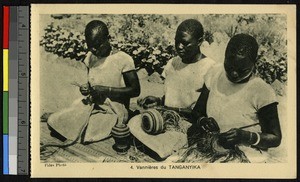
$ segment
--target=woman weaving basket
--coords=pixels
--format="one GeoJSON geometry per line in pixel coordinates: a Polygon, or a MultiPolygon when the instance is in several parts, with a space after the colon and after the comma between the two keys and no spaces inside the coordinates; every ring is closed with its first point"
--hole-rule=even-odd
{"type": "MultiPolygon", "coordinates": [[[[226,48],[224,65],[215,66],[206,76],[202,92],[193,110],[193,115],[195,122],[188,132],[190,145],[197,144],[197,149],[203,153],[210,152],[210,162],[218,161],[223,162],[235,161],[238,162],[265,162],[268,156],[267,151],[268,148],[280,146],[281,140],[281,130],[278,116],[276,96],[274,91],[271,86],[266,83],[260,78],[252,74],[255,66],[258,48],[258,44],[252,36],[245,34],[238,34],[231,38],[226,48]],[[214,141],[208,141],[209,138],[214,141]]],[[[196,154],[192,157],[186,156],[184,161],[195,160],[205,156],[205,155],[193,153],[196,154]]],[[[190,155],[194,152],[189,151],[190,155]]]]}
{"type": "Polygon", "coordinates": [[[161,158],[165,158],[172,154],[176,150],[184,146],[187,142],[187,138],[185,130],[191,125],[188,122],[181,120],[176,113],[169,111],[170,109],[175,110],[183,116],[189,117],[193,106],[200,94],[198,90],[201,85],[203,85],[205,75],[215,62],[201,53],[200,46],[202,43],[204,34],[202,24],[198,21],[193,19],[189,19],[182,22],[177,28],[175,40],[175,47],[178,54],[179,55],[169,60],[162,74],[165,79],[164,86],[164,96],[161,98],[152,96],[148,96],[138,101],[140,105],[147,109],[153,107],[159,107],[162,109],[154,109],[148,110],[144,113],[131,119],[128,124],[129,127],[132,134],[145,145],[155,152],[161,158]],[[177,131],[173,131],[171,130],[165,131],[167,122],[173,119],[173,125],[176,125],[177,131]]]}
{"type": "MultiPolygon", "coordinates": [[[[47,122],[54,135],[67,141],[62,145],[69,145],[81,139],[82,142],[95,142],[109,137],[112,131],[123,131],[122,127],[129,132],[123,134],[130,135],[127,125],[129,101],[131,97],[137,97],[140,93],[140,84],[135,69],[133,59],[127,54],[121,51],[112,49],[109,40],[109,32],[106,24],[98,20],[93,20],[86,25],[85,32],[85,38],[89,52],[83,62],[87,68],[87,82],[82,85],[79,85],[81,94],[85,97],[74,102],[71,107],[55,113],[50,116],[47,122]]],[[[43,147],[52,145],[47,144],[43,147]]]]}

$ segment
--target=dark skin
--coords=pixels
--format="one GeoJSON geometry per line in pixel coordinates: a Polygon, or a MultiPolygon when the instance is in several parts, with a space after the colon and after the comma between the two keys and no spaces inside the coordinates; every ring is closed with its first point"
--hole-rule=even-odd
{"type": "MultiPolygon", "coordinates": [[[[135,70],[131,71],[130,71],[123,73],[122,73],[125,85],[126,86],[122,88],[110,87],[99,85],[95,85],[91,87],[87,84],[83,84],[80,88],[80,92],[84,95],[88,95],[89,94],[94,98],[98,98],[99,96],[106,97],[110,98],[112,101],[116,101],[124,104],[126,108],[129,108],[129,102],[130,98],[139,96],[140,92],[140,85],[139,80],[137,74],[135,70]]],[[[94,40],[90,38],[87,38],[88,41],[87,42],[88,49],[92,52],[92,56],[96,56],[99,59],[109,56],[112,49],[107,36],[101,36],[101,32],[94,32],[100,34],[101,39],[94,40]]],[[[96,36],[94,37],[98,37],[100,36],[96,36]]]]}
{"type": "MultiPolygon", "coordinates": [[[[175,47],[177,52],[183,63],[187,64],[191,64],[196,62],[206,57],[206,56],[201,53],[199,47],[202,43],[203,41],[202,37],[200,38],[196,38],[192,33],[185,31],[178,31],[176,32],[175,41],[175,47]]],[[[145,108],[149,108],[155,106],[163,106],[164,104],[164,97],[162,98],[157,97],[153,96],[148,96],[143,99],[139,101],[141,106],[145,108]]],[[[191,112],[191,108],[173,108],[165,106],[163,107],[174,110],[185,116],[190,116],[191,112]]]]}
{"type": "MultiPolygon", "coordinates": [[[[259,109],[257,113],[262,132],[260,134],[260,142],[256,146],[257,148],[266,149],[272,147],[276,147],[280,145],[282,136],[278,117],[277,108],[277,103],[273,103],[259,109]]],[[[227,79],[235,84],[243,84],[248,82],[252,78],[251,73],[254,68],[254,64],[251,60],[244,56],[236,55],[225,55],[224,67],[226,72],[227,79]]],[[[233,128],[228,131],[219,134],[219,144],[226,148],[231,148],[237,144],[241,144],[250,145],[254,144],[258,138],[256,134],[239,128],[233,128]]],[[[199,98],[193,110],[192,115],[194,121],[200,128],[204,128],[206,132],[207,131],[214,131],[218,132],[219,130],[218,126],[216,121],[212,121],[207,119],[202,119],[200,122],[198,118],[207,117],[206,110],[206,106],[209,95],[209,91],[204,84],[204,89],[199,98]]]]}
{"type": "Polygon", "coordinates": [[[254,64],[251,60],[244,56],[240,55],[232,55],[230,54],[225,58],[224,63],[224,68],[226,72],[226,76],[230,82],[231,81],[233,83],[245,83],[249,80],[251,75],[252,75],[252,71],[254,68],[254,64]]]}
{"type": "Polygon", "coordinates": [[[189,64],[197,62],[200,58],[203,58],[203,56],[200,51],[199,47],[202,43],[202,36],[201,38],[197,38],[190,33],[186,31],[178,31],[177,33],[176,31],[175,41],[175,45],[176,51],[181,58],[183,63],[189,64]]]}

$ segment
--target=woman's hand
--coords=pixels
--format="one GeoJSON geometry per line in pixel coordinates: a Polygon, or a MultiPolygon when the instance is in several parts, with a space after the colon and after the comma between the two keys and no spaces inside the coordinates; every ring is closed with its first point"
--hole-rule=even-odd
{"type": "Polygon", "coordinates": [[[99,85],[94,85],[96,86],[92,86],[90,89],[90,94],[92,97],[93,98],[98,98],[104,96],[102,95],[107,95],[109,90],[108,87],[103,86],[99,85]]]}
{"type": "Polygon", "coordinates": [[[225,148],[230,149],[228,148],[233,148],[235,145],[240,144],[249,144],[249,143],[251,139],[251,132],[240,129],[234,128],[226,132],[219,135],[219,144],[225,148]]]}
{"type": "Polygon", "coordinates": [[[214,118],[210,117],[208,118],[206,117],[202,117],[198,119],[196,124],[206,132],[220,132],[220,128],[219,128],[218,124],[214,118]]]}
{"type": "Polygon", "coordinates": [[[88,83],[81,85],[79,89],[82,95],[86,96],[90,94],[90,88],[88,87],[90,87],[88,83]]]}
{"type": "Polygon", "coordinates": [[[105,100],[107,97],[108,91],[109,93],[109,88],[104,86],[96,85],[91,87],[90,88],[90,94],[91,98],[90,98],[93,103],[99,104],[103,104],[105,100]]]}
{"type": "Polygon", "coordinates": [[[161,99],[159,97],[151,96],[147,96],[147,97],[139,99],[138,100],[137,102],[139,106],[144,107],[142,108],[146,109],[156,106],[161,105],[161,99]]]}

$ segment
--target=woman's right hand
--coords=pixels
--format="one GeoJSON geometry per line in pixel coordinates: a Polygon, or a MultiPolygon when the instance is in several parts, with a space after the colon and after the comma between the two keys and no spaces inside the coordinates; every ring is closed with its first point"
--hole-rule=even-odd
{"type": "Polygon", "coordinates": [[[159,97],[151,96],[146,96],[148,97],[138,99],[137,103],[138,103],[139,106],[144,108],[145,109],[151,108],[156,106],[161,105],[161,99],[159,97]]]}
{"type": "Polygon", "coordinates": [[[88,83],[81,85],[79,89],[82,95],[86,96],[89,95],[90,91],[90,87],[88,83]]]}

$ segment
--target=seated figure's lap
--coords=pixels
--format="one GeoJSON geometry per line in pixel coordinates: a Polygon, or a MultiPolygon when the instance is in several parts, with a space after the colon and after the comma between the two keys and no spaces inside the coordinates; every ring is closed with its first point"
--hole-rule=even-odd
{"type": "MultiPolygon", "coordinates": [[[[162,133],[156,135],[152,135],[145,132],[142,127],[142,116],[141,114],[134,117],[129,121],[128,125],[133,136],[134,136],[139,140],[145,145],[158,154],[161,158],[165,158],[171,155],[175,152],[176,152],[181,148],[187,145],[187,137],[186,133],[175,131],[169,130],[162,133]]],[[[188,127],[188,122],[184,120],[179,121],[182,122],[186,122],[185,126],[188,127]]]]}

